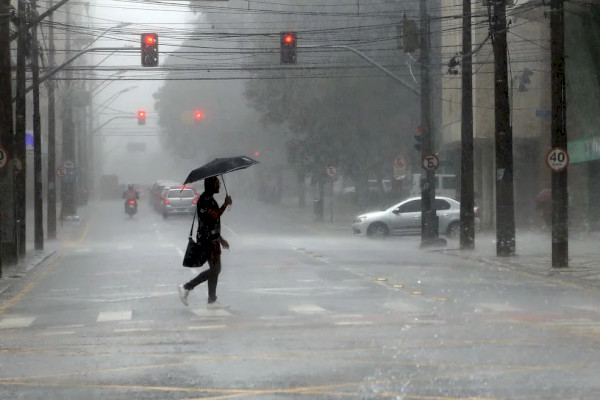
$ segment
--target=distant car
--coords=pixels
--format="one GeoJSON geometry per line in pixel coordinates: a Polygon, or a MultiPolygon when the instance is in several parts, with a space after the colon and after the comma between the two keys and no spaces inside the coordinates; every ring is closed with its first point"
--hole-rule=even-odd
{"type": "MultiPolygon", "coordinates": [[[[371,237],[384,237],[390,235],[419,235],[421,232],[421,197],[413,197],[405,200],[385,210],[365,213],[358,216],[354,219],[352,226],[353,232],[358,235],[365,235],[371,237]]],[[[460,232],[460,203],[453,199],[446,197],[436,197],[435,202],[436,213],[439,218],[439,222],[438,233],[451,237],[457,237],[460,232]]],[[[475,224],[477,229],[479,224],[476,207],[475,211],[476,219],[475,224]]]]}
{"type": "Polygon", "coordinates": [[[161,195],[162,201],[161,212],[164,219],[173,214],[192,214],[195,212],[198,198],[199,197],[195,189],[191,187],[171,186],[164,189],[162,196],[161,195]]]}

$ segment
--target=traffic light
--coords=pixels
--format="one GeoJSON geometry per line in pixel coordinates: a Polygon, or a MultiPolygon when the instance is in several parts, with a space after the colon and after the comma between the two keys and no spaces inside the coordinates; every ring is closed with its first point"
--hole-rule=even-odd
{"type": "Polygon", "coordinates": [[[138,121],[138,125],[145,125],[146,123],[146,112],[143,110],[139,110],[137,114],[138,121]]]}
{"type": "Polygon", "coordinates": [[[414,136],[415,142],[414,147],[417,151],[421,152],[422,148],[422,138],[421,129],[420,125],[417,129],[418,133],[415,135],[414,136]]]}
{"type": "Polygon", "coordinates": [[[296,36],[296,32],[280,32],[280,60],[281,64],[296,64],[296,49],[297,43],[296,36]]]}
{"type": "Polygon", "coordinates": [[[159,62],[158,43],[158,37],[157,33],[142,33],[141,36],[141,65],[144,67],[154,67],[158,66],[159,62]]]}
{"type": "Polygon", "coordinates": [[[196,123],[200,121],[204,118],[204,116],[201,110],[195,110],[194,113],[194,120],[196,123]]]}

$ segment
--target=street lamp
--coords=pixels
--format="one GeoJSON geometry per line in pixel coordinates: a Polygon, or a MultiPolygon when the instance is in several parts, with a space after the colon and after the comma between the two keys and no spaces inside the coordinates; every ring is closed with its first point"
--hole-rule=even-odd
{"type": "Polygon", "coordinates": [[[122,94],[127,92],[138,87],[136,84],[135,86],[131,86],[121,90],[121,91],[115,93],[106,100],[100,105],[96,108],[98,109],[102,108],[102,110],[100,110],[96,113],[93,114],[98,115],[100,114],[114,101],[122,94]]]}

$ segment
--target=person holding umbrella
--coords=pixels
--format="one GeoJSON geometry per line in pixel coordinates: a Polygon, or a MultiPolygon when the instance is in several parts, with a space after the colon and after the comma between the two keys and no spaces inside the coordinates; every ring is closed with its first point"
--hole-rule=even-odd
{"type": "Polygon", "coordinates": [[[197,203],[197,212],[199,223],[197,235],[197,240],[207,252],[207,261],[209,265],[209,269],[202,272],[185,284],[178,286],[178,290],[180,299],[184,305],[188,305],[188,296],[191,290],[203,282],[207,281],[208,287],[208,308],[228,308],[217,302],[217,297],[216,293],[219,275],[221,270],[221,246],[229,250],[229,244],[221,235],[221,227],[220,218],[228,206],[232,204],[232,198],[228,194],[220,208],[213,196],[219,192],[220,186],[219,180],[215,175],[204,179],[204,191],[200,196],[197,203]]]}

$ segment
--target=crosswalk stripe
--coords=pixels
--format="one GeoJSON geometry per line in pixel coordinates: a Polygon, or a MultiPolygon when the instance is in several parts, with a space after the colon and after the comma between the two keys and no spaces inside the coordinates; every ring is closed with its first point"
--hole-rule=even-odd
{"type": "Polygon", "coordinates": [[[0,320],[0,329],[21,328],[27,327],[32,324],[36,317],[7,317],[0,320]]]}
{"type": "Polygon", "coordinates": [[[291,306],[290,309],[292,311],[299,314],[313,314],[322,313],[326,311],[325,309],[317,305],[309,304],[307,305],[291,306]]]}
{"type": "Polygon", "coordinates": [[[97,318],[96,322],[102,322],[119,321],[130,320],[132,317],[132,313],[129,309],[129,311],[112,311],[100,312],[97,318]]]}

